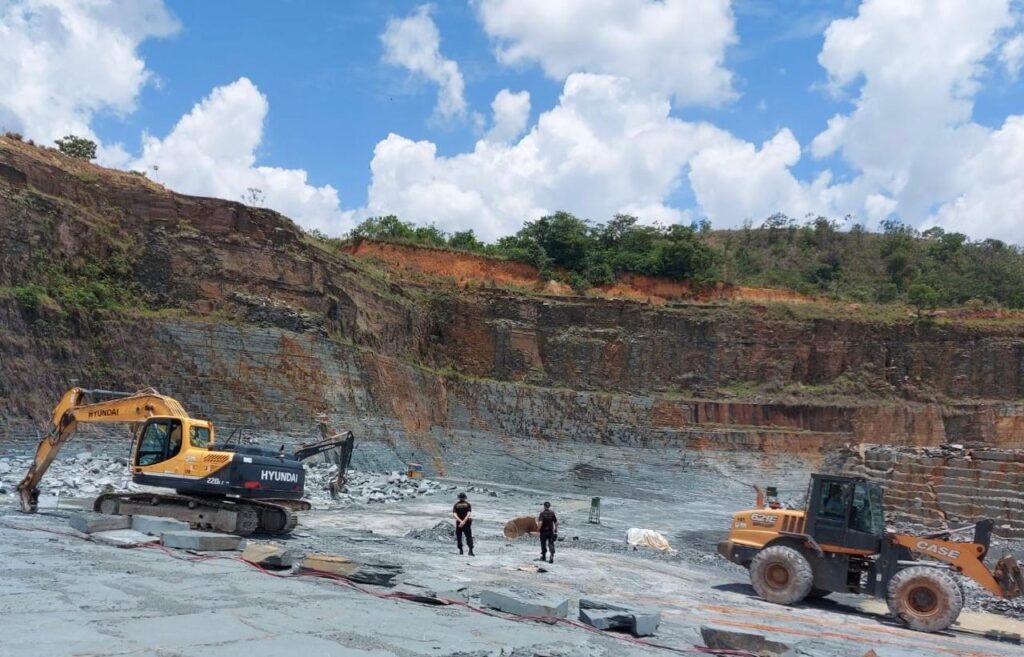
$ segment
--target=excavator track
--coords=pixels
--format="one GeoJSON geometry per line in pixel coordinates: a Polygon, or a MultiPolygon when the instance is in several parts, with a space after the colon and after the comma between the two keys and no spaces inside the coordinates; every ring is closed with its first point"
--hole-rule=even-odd
{"type": "Polygon", "coordinates": [[[107,493],[96,498],[93,507],[96,512],[112,515],[148,515],[172,518],[188,522],[193,529],[205,529],[245,536],[255,533],[277,535],[290,533],[297,525],[297,518],[288,507],[273,503],[243,499],[148,493],[107,493]]]}

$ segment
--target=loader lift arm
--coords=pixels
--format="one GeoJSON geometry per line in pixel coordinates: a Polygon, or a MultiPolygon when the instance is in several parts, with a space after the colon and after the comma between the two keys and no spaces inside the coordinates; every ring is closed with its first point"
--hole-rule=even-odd
{"type": "Polygon", "coordinates": [[[897,534],[891,536],[892,543],[906,548],[913,553],[922,555],[950,565],[952,569],[973,580],[997,597],[1013,598],[1023,595],[1024,579],[1021,575],[1021,570],[1012,556],[1007,555],[998,561],[994,570],[990,571],[984,564],[983,559],[988,548],[988,535],[993,521],[987,520],[978,524],[983,526],[984,542],[963,543],[926,536],[917,536],[897,534]]]}
{"type": "Polygon", "coordinates": [[[22,511],[28,513],[36,512],[39,494],[38,485],[65,443],[71,438],[79,423],[138,423],[155,416],[187,418],[187,413],[178,401],[160,394],[151,388],[132,393],[128,393],[100,390],[88,390],[76,387],[67,391],[55,408],[48,431],[38,444],[33,461],[26,475],[17,487],[22,511]],[[84,403],[89,396],[114,396],[114,399],[91,403],[84,403]]]}

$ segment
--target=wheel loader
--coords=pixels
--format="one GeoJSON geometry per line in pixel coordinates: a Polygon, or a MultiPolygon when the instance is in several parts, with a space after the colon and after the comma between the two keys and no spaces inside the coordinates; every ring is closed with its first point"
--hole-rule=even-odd
{"type": "Polygon", "coordinates": [[[734,514],[728,539],[719,543],[717,552],[727,559],[748,568],[753,589],[765,600],[787,605],[837,592],[865,594],[886,600],[890,612],[909,629],[930,632],[945,630],[957,620],[965,600],[958,576],[971,578],[996,597],[1010,598],[1022,595],[1024,576],[1013,555],[1005,555],[991,572],[983,563],[989,549],[993,521],[985,520],[953,530],[918,536],[886,532],[882,487],[865,478],[826,474],[812,474],[805,510],[784,509],[777,501],[775,489],[758,490],[756,508],[734,514]],[[967,543],[952,540],[958,535],[974,532],[967,543]]]}
{"type": "Polygon", "coordinates": [[[341,445],[351,454],[351,431],[301,448],[294,454],[253,445],[218,445],[213,423],[191,417],[178,401],[150,389],[132,393],[76,388],[68,389],[53,411],[51,426],[39,443],[31,466],[17,488],[23,513],[36,512],[39,494],[38,486],[53,460],[80,424],[128,423],[134,426],[129,467],[135,484],[173,489],[176,494],[142,492],[101,494],[94,502],[95,512],[125,515],[141,514],[170,517],[189,522],[193,527],[243,535],[255,533],[282,534],[291,531],[298,524],[292,509],[308,509],[310,503],[303,501],[305,473],[301,460],[341,445]]]}

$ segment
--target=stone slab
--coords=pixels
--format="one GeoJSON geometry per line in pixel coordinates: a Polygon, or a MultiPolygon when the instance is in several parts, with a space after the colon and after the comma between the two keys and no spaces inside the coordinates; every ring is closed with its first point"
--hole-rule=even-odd
{"type": "Polygon", "coordinates": [[[166,532],[177,532],[188,531],[190,527],[189,523],[171,518],[143,515],[133,515],[131,518],[131,527],[135,530],[149,535],[160,536],[166,532]]]}
{"type": "Polygon", "coordinates": [[[627,631],[637,637],[650,636],[654,635],[660,623],[660,613],[647,610],[636,610],[614,603],[598,600],[584,598],[579,601],[579,620],[598,629],[627,631]]]}
{"type": "Polygon", "coordinates": [[[91,534],[98,532],[127,529],[131,527],[132,520],[130,516],[125,516],[113,515],[90,512],[73,513],[69,518],[69,525],[74,529],[82,533],[91,534]]]}
{"type": "Polygon", "coordinates": [[[554,617],[565,618],[568,614],[569,601],[550,598],[538,595],[529,597],[508,592],[492,590],[485,590],[480,593],[480,603],[484,606],[520,616],[539,617],[554,617]]]}
{"type": "Polygon", "coordinates": [[[700,629],[704,644],[709,648],[745,651],[764,657],[788,657],[787,653],[791,654],[791,645],[770,639],[765,635],[706,625],[702,625],[700,629]]]}
{"type": "Polygon", "coordinates": [[[312,554],[303,559],[299,565],[300,569],[322,572],[339,576],[356,582],[380,586],[392,586],[394,578],[402,572],[402,568],[396,565],[372,563],[360,563],[342,555],[322,554],[312,554]]]}
{"type": "Polygon", "coordinates": [[[131,529],[120,529],[118,530],[104,531],[91,534],[93,538],[105,543],[116,545],[122,547],[130,547],[160,542],[160,539],[131,529]]]}
{"type": "Polygon", "coordinates": [[[242,554],[243,559],[266,568],[277,569],[283,569],[290,568],[296,560],[296,554],[283,546],[275,543],[260,543],[248,542],[242,554]]]}
{"type": "Polygon", "coordinates": [[[638,637],[653,636],[656,632],[661,620],[660,613],[652,612],[634,612],[632,617],[633,621],[630,631],[634,636],[638,637]]]}
{"type": "Polygon", "coordinates": [[[204,551],[213,551],[238,550],[243,540],[240,536],[196,531],[169,531],[163,533],[160,540],[164,546],[173,548],[204,551]]]}
{"type": "Polygon", "coordinates": [[[594,628],[606,631],[613,630],[618,630],[627,631],[631,629],[633,622],[632,614],[621,611],[581,608],[579,611],[579,620],[584,623],[594,628]]]}

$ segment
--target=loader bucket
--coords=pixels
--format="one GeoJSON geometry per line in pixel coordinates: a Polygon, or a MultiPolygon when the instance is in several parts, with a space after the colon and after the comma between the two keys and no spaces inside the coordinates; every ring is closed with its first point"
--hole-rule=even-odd
{"type": "Polygon", "coordinates": [[[994,577],[1002,589],[1005,598],[1013,598],[1024,595],[1024,573],[1015,558],[1011,555],[1007,555],[1000,559],[997,563],[993,573],[994,577]]]}

